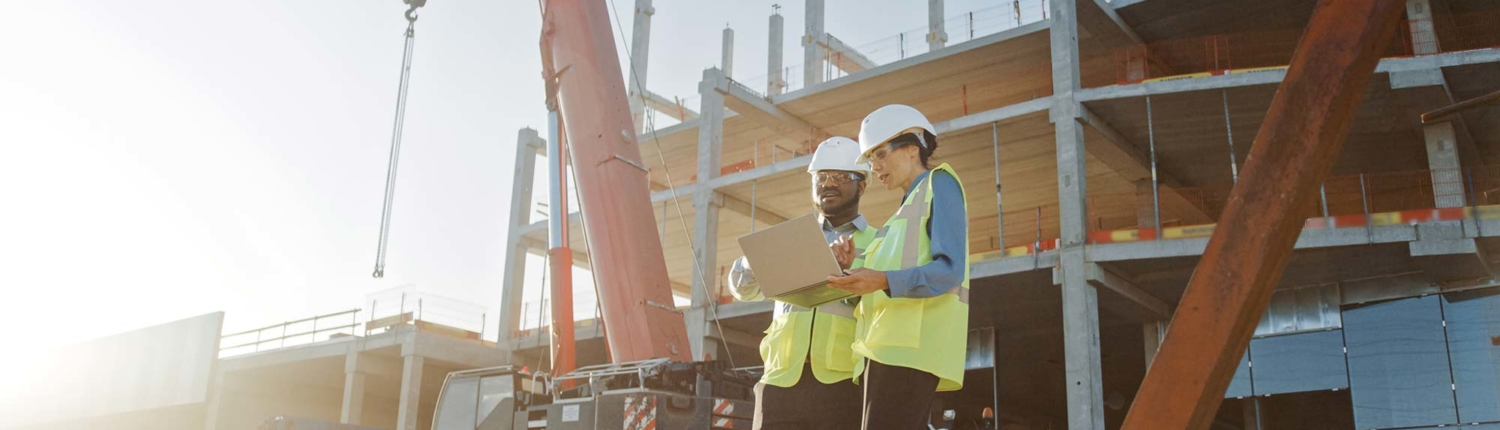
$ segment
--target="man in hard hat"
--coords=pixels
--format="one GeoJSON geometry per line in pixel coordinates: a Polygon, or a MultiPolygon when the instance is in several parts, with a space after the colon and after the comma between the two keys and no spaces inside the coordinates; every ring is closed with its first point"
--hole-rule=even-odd
{"type": "MultiPolygon", "coordinates": [[[[864,392],[863,430],[926,428],[930,422],[930,405],[936,392],[960,390],[963,381],[969,307],[969,275],[966,195],[956,172],[946,163],[935,166],[929,161],[939,146],[934,127],[921,112],[906,105],[889,105],[873,111],[862,122],[859,139],[861,153],[857,161],[868,161],[875,176],[889,190],[904,193],[901,203],[863,255],[863,268],[849,270],[847,275],[829,277],[829,286],[861,296],[858,308],[858,336],[851,349],[862,358],[854,373],[861,375],[864,392]]],[[[842,240],[833,247],[842,260],[849,257],[856,247],[842,240]]]]}
{"type": "MultiPolygon", "coordinates": [[[[766,371],[755,388],[756,404],[753,429],[857,429],[861,426],[862,392],[851,380],[856,363],[851,347],[855,330],[853,301],[839,301],[808,309],[776,301],[773,321],[759,347],[766,371]]],[[[866,187],[869,165],[855,162],[860,153],[858,143],[845,137],[832,137],[819,145],[808,168],[812,180],[811,197],[819,215],[826,241],[832,243],[842,238],[860,251],[869,244],[876,232],[860,213],[859,203],[866,187]]],[[[742,257],[734,262],[728,276],[731,292],[739,301],[758,301],[764,299],[748,261],[742,257]]],[[[848,257],[839,262],[846,267],[862,267],[862,258],[848,257]]]]}

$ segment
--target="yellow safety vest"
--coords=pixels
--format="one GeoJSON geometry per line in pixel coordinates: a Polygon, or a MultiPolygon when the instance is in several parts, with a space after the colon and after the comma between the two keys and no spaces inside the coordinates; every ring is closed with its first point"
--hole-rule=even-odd
{"type": "MultiPolygon", "coordinates": [[[[858,322],[853,351],[860,356],[886,365],[912,368],[933,374],[941,378],[936,391],[953,391],[961,389],[964,372],[969,306],[969,268],[966,264],[962,283],[946,293],[930,298],[890,298],[883,290],[864,295],[856,310],[858,322]]],[[[932,208],[932,177],[942,170],[958,178],[949,165],[944,164],[932,170],[904,201],[900,209],[884,226],[866,252],[865,268],[883,271],[906,269],[920,266],[931,262],[930,239],[926,227],[932,208]]],[[[856,377],[864,371],[865,361],[856,362],[856,377]]],[[[969,245],[965,241],[963,252],[967,255],[969,245]]]]}
{"type": "MultiPolygon", "coordinates": [[[[819,382],[830,384],[852,378],[857,360],[850,348],[855,332],[854,307],[845,301],[838,301],[808,309],[777,301],[773,320],[760,344],[760,351],[764,364],[763,384],[786,388],[796,385],[802,374],[803,363],[810,363],[813,374],[819,382]]],[[[863,267],[865,249],[875,237],[876,229],[868,226],[852,235],[857,255],[850,268],[863,267]]]]}

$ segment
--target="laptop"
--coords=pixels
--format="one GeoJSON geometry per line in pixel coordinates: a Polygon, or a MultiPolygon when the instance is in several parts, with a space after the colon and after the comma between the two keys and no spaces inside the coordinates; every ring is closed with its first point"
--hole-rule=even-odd
{"type": "Polygon", "coordinates": [[[784,222],[773,227],[738,238],[741,247],[765,296],[783,302],[806,308],[813,307],[854,296],[848,292],[828,287],[827,277],[843,273],[826,241],[817,214],[812,214],[784,222]]]}

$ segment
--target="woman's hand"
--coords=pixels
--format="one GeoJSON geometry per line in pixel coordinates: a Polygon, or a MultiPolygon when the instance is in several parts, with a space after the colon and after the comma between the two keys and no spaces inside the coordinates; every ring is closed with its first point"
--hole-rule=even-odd
{"type": "Polygon", "coordinates": [[[887,289],[887,280],[884,272],[861,268],[852,270],[846,276],[829,276],[828,281],[830,287],[845,291],[857,295],[863,295],[887,289]]]}
{"type": "Polygon", "coordinates": [[[838,239],[829,245],[841,269],[846,271],[850,268],[855,257],[855,248],[851,236],[842,236],[838,239]]]}

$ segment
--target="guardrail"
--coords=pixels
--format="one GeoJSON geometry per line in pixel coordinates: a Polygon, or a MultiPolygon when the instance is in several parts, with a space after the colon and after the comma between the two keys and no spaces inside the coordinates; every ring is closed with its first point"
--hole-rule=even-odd
{"type": "Polygon", "coordinates": [[[360,325],[358,314],[363,310],[355,309],[276,324],[221,336],[219,355],[221,357],[262,351],[263,346],[275,345],[273,349],[286,347],[289,340],[295,345],[315,342],[321,333],[353,335],[360,325]],[[330,326],[319,323],[336,321],[340,323],[346,321],[349,323],[330,326]],[[251,335],[255,336],[253,340],[246,341],[251,335]],[[223,346],[232,340],[238,342],[223,346]],[[303,328],[304,324],[309,328],[303,328]]]}

